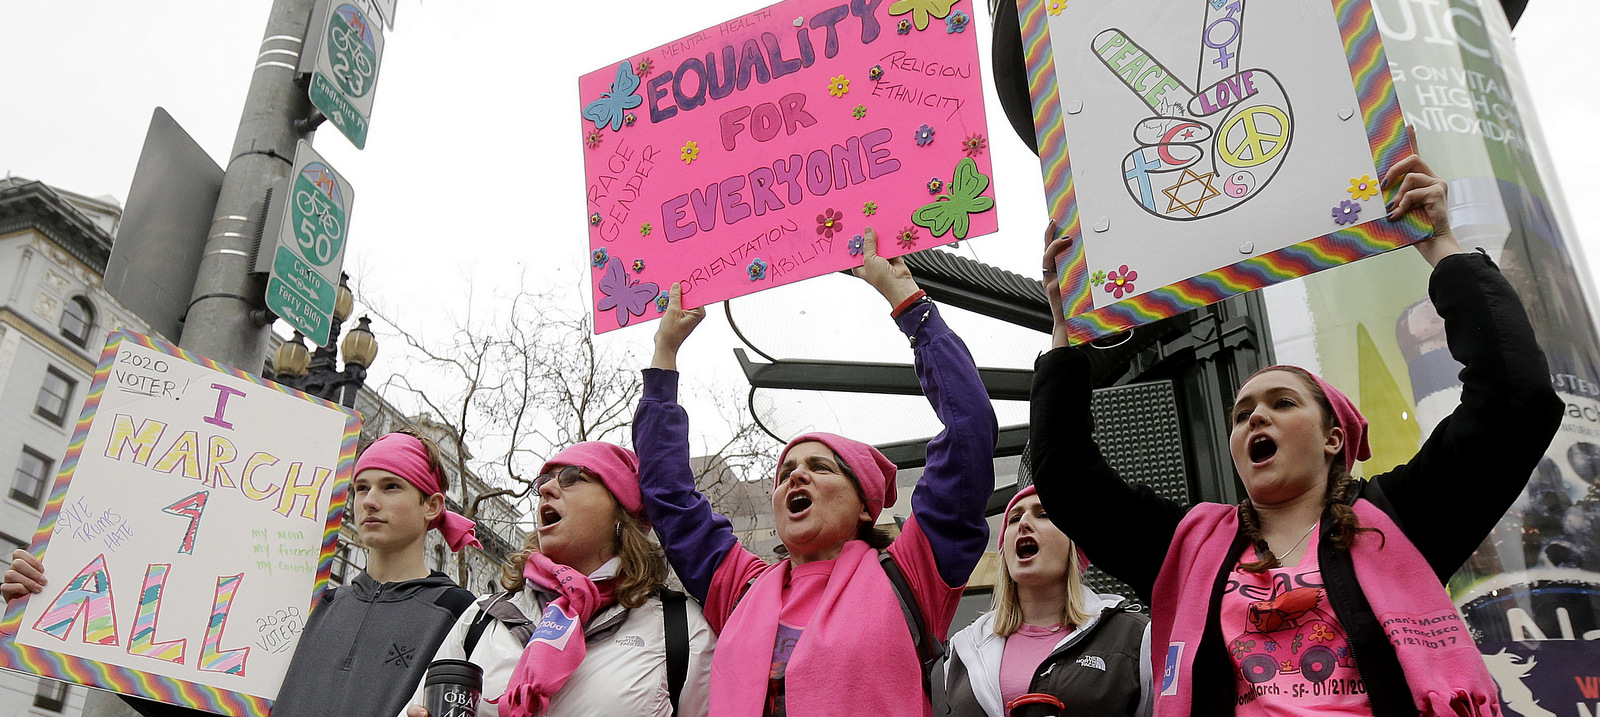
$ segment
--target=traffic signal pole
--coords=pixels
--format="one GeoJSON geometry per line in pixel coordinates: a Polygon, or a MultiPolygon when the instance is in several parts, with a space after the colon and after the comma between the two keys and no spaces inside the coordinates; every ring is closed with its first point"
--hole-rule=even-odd
{"type": "Polygon", "coordinates": [[[296,81],[302,47],[315,0],[274,0],[211,224],[179,343],[183,349],[256,374],[265,361],[270,325],[262,306],[263,279],[251,275],[262,202],[268,188],[288,175],[293,165],[297,140],[309,136],[307,119],[313,111],[305,90],[296,81]]]}

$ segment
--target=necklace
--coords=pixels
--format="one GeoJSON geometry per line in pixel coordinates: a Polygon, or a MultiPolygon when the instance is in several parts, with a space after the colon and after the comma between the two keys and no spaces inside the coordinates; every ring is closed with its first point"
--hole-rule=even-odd
{"type": "MultiPolygon", "coordinates": [[[[1296,543],[1286,552],[1280,554],[1274,551],[1275,556],[1280,556],[1280,561],[1285,559],[1303,544],[1319,523],[1313,523],[1296,543]]],[[[1269,543],[1269,549],[1271,548],[1269,543]]]]}

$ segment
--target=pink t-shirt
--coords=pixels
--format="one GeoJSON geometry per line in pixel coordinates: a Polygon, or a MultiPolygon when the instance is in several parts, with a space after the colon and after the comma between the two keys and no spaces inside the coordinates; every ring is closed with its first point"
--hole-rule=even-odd
{"type": "Polygon", "coordinates": [[[778,630],[769,671],[768,694],[764,712],[764,717],[784,717],[786,713],[786,691],[785,678],[788,661],[806,626],[810,621],[827,586],[835,561],[829,560],[808,563],[791,568],[789,579],[782,592],[784,602],[780,613],[778,630]]]}
{"type": "Polygon", "coordinates": [[[1016,633],[1006,638],[999,676],[999,682],[1003,705],[1008,704],[1017,697],[1029,693],[1032,679],[1039,666],[1069,632],[1059,624],[1048,627],[1023,624],[1016,633]]]}
{"type": "MultiPolygon", "coordinates": [[[[1316,529],[1297,566],[1271,569],[1261,573],[1248,573],[1236,568],[1230,576],[1221,602],[1221,626],[1234,664],[1238,687],[1236,714],[1240,717],[1338,715],[1372,715],[1367,692],[1350,654],[1346,635],[1327,600],[1317,559],[1316,529]]],[[[1241,557],[1241,563],[1254,562],[1257,556],[1252,546],[1241,557]]]]}

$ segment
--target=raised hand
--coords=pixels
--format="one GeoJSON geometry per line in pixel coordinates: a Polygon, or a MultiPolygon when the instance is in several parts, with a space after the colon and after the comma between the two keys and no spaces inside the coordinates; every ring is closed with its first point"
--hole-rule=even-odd
{"type": "Polygon", "coordinates": [[[677,370],[676,359],[679,348],[692,332],[706,316],[706,311],[703,307],[689,310],[682,309],[682,297],[681,284],[675,282],[670,286],[668,306],[662,315],[654,340],[655,348],[651,366],[658,369],[677,370]]]}
{"type": "Polygon", "coordinates": [[[1197,91],[1118,28],[1108,29],[1096,35],[1091,45],[1099,60],[1142,102],[1157,114],[1138,122],[1132,135],[1138,146],[1123,159],[1125,185],[1131,197],[1147,212],[1162,219],[1191,220],[1218,214],[1254,198],[1275,175],[1287,153],[1293,133],[1293,121],[1285,89],[1267,69],[1243,69],[1240,60],[1245,0],[1208,0],[1205,23],[1200,30],[1201,60],[1194,86],[1204,88],[1197,91]]]}
{"type": "Polygon", "coordinates": [[[1060,256],[1069,249],[1073,240],[1071,236],[1059,236],[1059,227],[1056,221],[1051,220],[1045,233],[1046,246],[1043,257],[1043,278],[1042,283],[1053,317],[1052,347],[1057,348],[1068,345],[1068,329],[1065,319],[1060,293],[1060,286],[1057,265],[1060,256]]]}
{"type": "Polygon", "coordinates": [[[1432,267],[1445,257],[1464,251],[1451,231],[1447,208],[1447,183],[1435,175],[1425,161],[1417,154],[1411,154],[1392,166],[1382,179],[1385,187],[1398,186],[1397,198],[1389,208],[1388,218],[1393,221],[1412,211],[1424,211],[1435,229],[1433,237],[1418,242],[1414,245],[1432,267]]]}
{"type": "Polygon", "coordinates": [[[869,226],[864,232],[863,250],[864,254],[862,266],[850,270],[853,275],[866,281],[890,302],[890,306],[897,306],[907,298],[919,290],[909,268],[901,257],[886,259],[878,255],[876,232],[869,226]]]}
{"type": "Polygon", "coordinates": [[[9,569],[5,572],[3,584],[0,584],[0,595],[8,602],[22,596],[41,592],[46,583],[43,563],[25,549],[16,549],[13,553],[13,560],[9,569]]]}

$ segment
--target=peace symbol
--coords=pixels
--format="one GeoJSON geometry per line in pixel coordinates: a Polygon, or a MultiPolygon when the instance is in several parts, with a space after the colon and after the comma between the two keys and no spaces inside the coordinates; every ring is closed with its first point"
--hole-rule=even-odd
{"type": "Polygon", "coordinates": [[[1281,109],[1268,105],[1258,105],[1247,108],[1227,121],[1219,133],[1218,150],[1229,164],[1236,167],[1254,167],[1271,160],[1287,146],[1290,124],[1288,117],[1281,109]],[[1266,115],[1276,122],[1276,129],[1263,129],[1261,115],[1266,115]],[[1242,125],[1242,138],[1236,143],[1232,142],[1235,127],[1242,125]]]}

